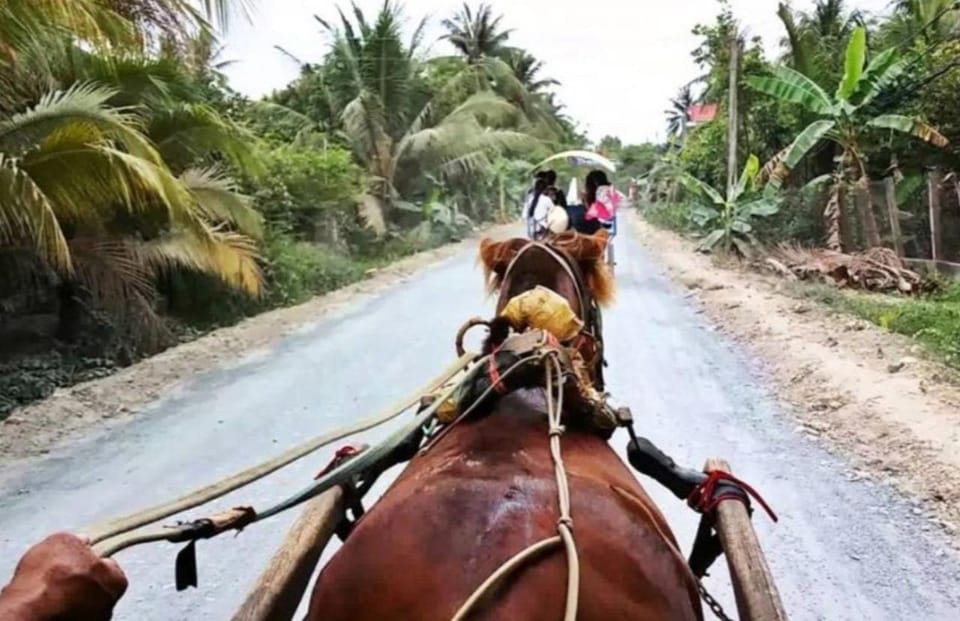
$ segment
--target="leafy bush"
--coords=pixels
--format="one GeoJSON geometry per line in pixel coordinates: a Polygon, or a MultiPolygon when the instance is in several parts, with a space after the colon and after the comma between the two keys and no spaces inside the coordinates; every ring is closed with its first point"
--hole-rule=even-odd
{"type": "Polygon", "coordinates": [[[257,208],[263,215],[271,231],[303,240],[339,244],[343,243],[361,227],[356,214],[355,198],[363,187],[361,171],[353,162],[350,152],[338,147],[319,149],[302,146],[288,145],[274,150],[266,156],[268,177],[253,190],[257,208]]]}
{"type": "Polygon", "coordinates": [[[755,234],[761,242],[773,244],[786,241],[794,242],[807,246],[821,246],[825,237],[822,213],[827,200],[826,191],[817,192],[806,195],[797,190],[782,193],[780,210],[768,218],[760,219],[755,222],[755,234]]]}
{"type": "Polygon", "coordinates": [[[267,270],[267,298],[263,301],[267,307],[291,305],[301,302],[316,294],[324,293],[357,281],[363,278],[367,268],[363,263],[336,250],[325,246],[297,241],[281,236],[270,241],[266,248],[267,270]]]}
{"type": "Polygon", "coordinates": [[[718,246],[727,252],[735,248],[742,254],[748,256],[757,240],[753,232],[753,222],[777,213],[779,209],[778,203],[774,200],[761,197],[751,196],[759,170],[759,159],[751,154],[745,165],[738,182],[724,194],[693,176],[682,172],[678,179],[686,187],[697,202],[693,205],[690,212],[691,220],[706,236],[701,243],[701,250],[709,251],[718,246]]]}

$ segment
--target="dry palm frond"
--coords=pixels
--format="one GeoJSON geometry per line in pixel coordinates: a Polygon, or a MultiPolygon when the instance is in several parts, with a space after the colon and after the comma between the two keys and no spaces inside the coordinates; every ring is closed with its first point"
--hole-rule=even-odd
{"type": "Polygon", "coordinates": [[[76,267],[74,277],[90,294],[95,307],[106,311],[113,319],[115,325],[127,339],[136,339],[140,346],[153,350],[171,337],[156,309],[156,291],[154,285],[154,274],[143,252],[143,243],[133,238],[105,238],[95,237],[80,237],[70,240],[71,253],[76,267]]]}
{"type": "Polygon", "coordinates": [[[46,196],[25,171],[20,168],[16,160],[6,158],[0,152],[0,243],[7,246],[13,246],[27,243],[37,249],[55,269],[68,272],[72,269],[72,264],[69,249],[57,218],[54,207],[46,196]]]}
{"type": "Polygon", "coordinates": [[[262,292],[263,276],[256,247],[251,239],[238,233],[210,230],[204,235],[198,235],[192,232],[182,232],[146,243],[143,250],[146,262],[160,273],[184,269],[206,273],[216,277],[232,287],[251,295],[258,295],[262,292]]]}
{"type": "Polygon", "coordinates": [[[377,196],[370,193],[361,194],[357,199],[358,213],[367,226],[378,235],[384,235],[387,231],[387,227],[382,200],[377,196]]]}
{"type": "Polygon", "coordinates": [[[784,268],[801,280],[821,280],[837,286],[884,292],[919,293],[929,290],[933,286],[919,274],[905,267],[902,261],[895,252],[887,248],[874,248],[861,253],[849,254],[827,249],[810,249],[783,244],[774,251],[768,264],[782,274],[784,268]]]}

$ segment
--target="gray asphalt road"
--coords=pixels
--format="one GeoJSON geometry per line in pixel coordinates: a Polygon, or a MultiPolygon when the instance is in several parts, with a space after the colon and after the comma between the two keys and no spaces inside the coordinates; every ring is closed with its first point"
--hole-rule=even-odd
{"type": "MultiPolygon", "coordinates": [[[[711,454],[727,458],[739,474],[760,489],[782,517],[775,526],[759,515],[755,519],[792,619],[856,620],[950,620],[960,618],[960,563],[945,539],[916,514],[911,504],[881,486],[849,480],[846,464],[803,436],[761,391],[759,372],[738,348],[713,332],[658,271],[643,250],[625,235],[618,239],[619,303],[604,316],[610,363],[608,381],[618,400],[632,406],[641,431],[682,462],[698,466],[711,454]]],[[[464,318],[489,312],[472,252],[446,261],[384,293],[359,300],[348,312],[307,327],[269,351],[258,352],[232,368],[199,376],[136,419],[4,476],[0,484],[0,576],[7,576],[26,545],[57,529],[74,528],[168,498],[249,465],[320,431],[380,409],[439,371],[452,359],[452,337],[464,318]]],[[[117,614],[120,620],[140,621],[228,619],[294,517],[282,516],[239,535],[199,544],[200,589],[176,594],[173,585],[174,547],[165,545],[122,553],[119,557],[133,583],[117,614]]],[[[326,462],[328,454],[294,465],[268,481],[221,501],[217,506],[269,503],[296,488],[326,462]]],[[[679,502],[648,485],[688,548],[697,518],[679,502]]],[[[729,610],[734,609],[724,568],[706,582],[729,610]]],[[[614,438],[619,450],[626,441],[614,438]]]]}

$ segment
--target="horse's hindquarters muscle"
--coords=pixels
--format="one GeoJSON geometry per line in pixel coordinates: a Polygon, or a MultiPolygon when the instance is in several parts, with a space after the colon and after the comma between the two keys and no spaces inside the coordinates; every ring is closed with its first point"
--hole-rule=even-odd
{"type": "MultiPolygon", "coordinates": [[[[310,619],[336,621],[448,621],[475,589],[513,555],[535,542],[556,535],[556,490],[544,429],[528,425],[515,411],[505,418],[497,413],[485,420],[458,428],[427,454],[414,460],[389,493],[363,519],[348,541],[323,571],[314,593],[310,619]]],[[[685,567],[660,532],[659,516],[624,502],[610,487],[617,484],[643,493],[610,449],[594,437],[571,434],[564,438],[564,455],[570,476],[574,530],[581,566],[579,621],[694,619],[699,617],[696,591],[689,588],[685,567]]],[[[560,621],[563,611],[567,560],[560,547],[525,565],[471,619],[522,619],[532,621],[560,621]]]]}

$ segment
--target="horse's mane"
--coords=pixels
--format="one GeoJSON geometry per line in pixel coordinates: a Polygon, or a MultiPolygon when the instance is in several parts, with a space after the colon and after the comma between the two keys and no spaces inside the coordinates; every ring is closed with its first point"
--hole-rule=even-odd
{"type": "MultiPolygon", "coordinates": [[[[547,240],[547,244],[575,259],[578,263],[588,288],[598,303],[603,307],[613,303],[615,296],[615,280],[604,259],[604,252],[607,241],[606,231],[601,231],[597,235],[587,236],[572,232],[552,236],[547,240]]],[[[488,294],[494,294],[503,287],[506,270],[513,258],[530,241],[522,238],[516,238],[501,242],[494,242],[486,238],[481,242],[479,259],[484,272],[484,280],[488,294]]]]}

